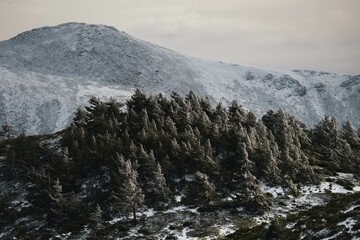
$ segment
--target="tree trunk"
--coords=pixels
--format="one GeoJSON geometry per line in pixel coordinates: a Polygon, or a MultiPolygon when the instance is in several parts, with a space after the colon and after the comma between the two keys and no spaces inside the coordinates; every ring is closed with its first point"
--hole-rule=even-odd
{"type": "Polygon", "coordinates": [[[133,195],[133,200],[132,198],[133,203],[132,201],[133,216],[133,225],[136,225],[136,202],[135,195],[133,195]]]}

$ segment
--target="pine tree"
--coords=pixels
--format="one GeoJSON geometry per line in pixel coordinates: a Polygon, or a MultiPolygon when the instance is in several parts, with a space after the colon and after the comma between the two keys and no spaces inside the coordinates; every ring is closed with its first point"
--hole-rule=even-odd
{"type": "Polygon", "coordinates": [[[216,123],[212,123],[212,124],[210,135],[214,143],[215,142],[217,145],[220,144],[220,133],[218,125],[216,123]]]}
{"type": "Polygon", "coordinates": [[[213,153],[213,150],[210,139],[207,139],[206,142],[204,149],[205,151],[205,155],[210,156],[208,157],[212,157],[213,153]]]}
{"type": "Polygon", "coordinates": [[[149,127],[150,123],[148,114],[146,108],[141,110],[140,119],[140,124],[143,129],[147,130],[149,127]]]}
{"type": "Polygon", "coordinates": [[[239,142],[236,151],[237,155],[236,164],[238,171],[243,171],[244,169],[248,171],[253,171],[254,165],[253,167],[253,162],[250,161],[248,157],[248,151],[247,151],[245,143],[241,142],[239,142]]]}
{"type": "Polygon", "coordinates": [[[156,168],[152,173],[152,178],[148,183],[147,191],[154,196],[157,201],[163,201],[167,200],[168,196],[170,192],[169,188],[167,186],[165,178],[162,172],[162,169],[159,163],[158,162],[156,168]]]}
{"type": "Polygon", "coordinates": [[[190,91],[188,95],[186,97],[186,101],[188,101],[191,107],[192,111],[197,112],[195,113],[199,113],[201,110],[200,101],[197,95],[192,91],[190,91]]]}
{"type": "Polygon", "coordinates": [[[166,201],[169,193],[169,190],[166,184],[166,181],[162,172],[161,166],[156,160],[152,149],[149,154],[146,154],[144,150],[142,149],[143,160],[140,169],[142,169],[142,173],[144,185],[148,196],[153,200],[158,201],[166,201]]]}
{"type": "Polygon", "coordinates": [[[51,200],[53,201],[51,210],[52,214],[51,219],[57,221],[61,221],[63,217],[64,213],[64,200],[62,192],[62,186],[60,183],[60,182],[58,177],[57,179],[53,181],[53,185],[48,193],[51,200]]]}
{"type": "Polygon", "coordinates": [[[148,98],[145,93],[141,92],[141,90],[140,89],[136,89],[134,94],[132,95],[131,99],[127,101],[127,105],[128,109],[131,109],[138,113],[140,113],[142,109],[145,109],[148,104],[148,98]]]}
{"type": "Polygon", "coordinates": [[[254,157],[255,157],[256,165],[258,172],[259,176],[263,177],[268,181],[277,184],[281,182],[280,171],[278,167],[278,163],[276,158],[279,153],[275,142],[272,143],[276,146],[271,147],[275,150],[271,149],[269,140],[265,137],[261,146],[257,151],[254,157]]]}
{"type": "Polygon", "coordinates": [[[272,221],[269,227],[267,232],[266,233],[265,239],[268,240],[273,240],[284,239],[282,235],[282,232],[283,228],[279,222],[278,218],[274,218],[276,219],[272,221]]]}
{"type": "Polygon", "coordinates": [[[225,108],[223,107],[221,102],[220,101],[216,108],[216,117],[215,121],[218,126],[219,130],[222,135],[227,135],[229,131],[229,119],[228,114],[225,108]]]}
{"type": "Polygon", "coordinates": [[[66,170],[67,178],[70,179],[70,170],[72,162],[72,158],[70,157],[69,156],[68,147],[66,147],[63,149],[62,156],[62,162],[66,170]]]}
{"type": "Polygon", "coordinates": [[[239,103],[235,100],[234,100],[229,108],[229,116],[230,122],[236,126],[244,124],[247,120],[247,116],[242,106],[238,104],[239,103]]]}
{"type": "Polygon", "coordinates": [[[236,182],[240,183],[240,185],[234,188],[240,201],[245,204],[246,209],[253,211],[257,211],[263,209],[269,209],[271,204],[268,198],[264,195],[259,186],[259,182],[256,178],[251,172],[244,168],[242,172],[238,174],[236,172],[234,177],[236,182]]]}
{"type": "Polygon", "coordinates": [[[198,171],[193,175],[192,181],[189,184],[187,189],[186,190],[185,195],[186,199],[189,203],[198,204],[208,204],[210,200],[214,197],[215,193],[215,185],[209,182],[208,177],[207,175],[198,171]]]}
{"type": "Polygon", "coordinates": [[[11,167],[11,175],[14,176],[15,176],[15,175],[17,171],[16,165],[17,161],[16,153],[12,147],[8,152],[6,156],[6,161],[5,159],[7,166],[11,167]]]}
{"type": "Polygon", "coordinates": [[[136,211],[137,211],[139,207],[143,206],[143,201],[144,197],[142,193],[141,195],[141,190],[137,181],[138,174],[136,170],[132,168],[131,164],[132,163],[128,160],[126,164],[126,169],[124,173],[128,175],[128,180],[124,187],[128,189],[129,189],[128,194],[128,200],[132,200],[127,202],[130,203],[131,201],[131,207],[133,214],[133,220],[135,225],[136,223],[136,211]]]}
{"type": "Polygon", "coordinates": [[[295,163],[294,162],[293,158],[290,155],[290,150],[286,147],[285,149],[281,151],[280,160],[279,166],[282,172],[282,175],[283,179],[290,179],[296,175],[298,171],[298,169],[294,168],[295,163]]]}
{"type": "Polygon", "coordinates": [[[343,126],[342,135],[344,139],[348,142],[353,149],[355,149],[360,150],[360,138],[358,135],[358,134],[352,125],[352,123],[348,120],[343,126]]]}
{"type": "Polygon", "coordinates": [[[124,105],[123,103],[116,100],[115,98],[111,97],[110,96],[110,101],[106,103],[108,110],[115,118],[115,119],[122,120],[123,116],[122,107],[123,109],[124,105]]]}
{"type": "Polygon", "coordinates": [[[316,125],[313,131],[314,134],[317,142],[326,147],[332,148],[332,149],[336,148],[340,138],[340,133],[337,126],[337,122],[335,118],[325,114],[325,118],[316,125]]]}
{"type": "Polygon", "coordinates": [[[78,108],[76,113],[75,114],[74,120],[73,120],[76,125],[80,126],[84,126],[86,125],[88,120],[87,117],[87,112],[80,108],[78,108]]]}
{"type": "Polygon", "coordinates": [[[255,114],[254,113],[250,111],[249,113],[248,111],[247,117],[247,121],[245,125],[249,127],[255,127],[257,122],[257,118],[255,114]]]}
{"type": "Polygon", "coordinates": [[[6,121],[2,126],[2,131],[0,131],[0,137],[4,137],[8,139],[12,139],[14,137],[15,133],[15,131],[11,125],[9,125],[6,121]]]}
{"type": "MultiPolygon", "coordinates": [[[[316,125],[313,131],[313,141],[317,146],[314,150],[318,153],[321,159],[322,163],[333,170],[340,171],[353,171],[357,161],[352,150],[347,141],[342,138],[341,133],[338,128],[336,120],[334,117],[330,118],[330,116],[326,116],[320,123],[316,125]]],[[[349,141],[352,141],[350,136],[352,135],[351,124],[345,124],[345,131],[349,141]]],[[[345,135],[342,136],[346,139],[345,135]]]]}
{"type": "Polygon", "coordinates": [[[88,113],[89,118],[92,119],[92,124],[100,126],[98,124],[98,120],[99,120],[105,116],[107,112],[107,108],[105,103],[100,100],[100,99],[93,96],[89,101],[90,105],[90,106],[85,107],[85,108],[88,113]]]}
{"type": "Polygon", "coordinates": [[[177,129],[175,123],[170,117],[171,116],[167,116],[165,120],[165,121],[164,125],[165,124],[164,128],[165,126],[165,131],[169,133],[172,137],[177,137],[178,134],[177,129]]]}
{"type": "Polygon", "coordinates": [[[36,170],[35,168],[31,168],[27,173],[27,177],[30,181],[32,183],[30,188],[28,190],[28,196],[29,200],[33,205],[34,206],[39,206],[41,211],[46,212],[47,212],[50,207],[52,207],[53,203],[51,199],[49,194],[51,190],[51,180],[49,174],[45,173],[44,169],[40,170],[36,170]]]}
{"type": "Polygon", "coordinates": [[[96,229],[101,229],[103,225],[102,216],[102,211],[99,205],[98,203],[94,211],[90,213],[90,219],[95,226],[96,229]]]}
{"type": "Polygon", "coordinates": [[[207,95],[204,100],[204,98],[201,98],[200,103],[200,104],[202,108],[202,109],[207,116],[209,116],[210,119],[212,119],[214,114],[214,110],[211,105],[210,100],[207,95]]]}
{"type": "MultiPolygon", "coordinates": [[[[351,151],[353,151],[354,158],[353,159],[354,171],[352,171],[358,175],[360,175],[360,128],[358,132],[358,134],[356,131],[349,120],[343,125],[343,134],[342,132],[343,137],[351,147],[351,151]]],[[[350,150],[346,151],[349,152],[349,151],[350,150]]]]}
{"type": "Polygon", "coordinates": [[[131,160],[125,161],[121,155],[117,154],[117,156],[114,160],[114,168],[111,176],[112,180],[113,190],[112,196],[115,202],[114,205],[116,209],[122,212],[127,214],[132,211],[133,217],[133,221],[136,225],[136,213],[139,207],[143,206],[144,195],[141,193],[141,189],[137,181],[138,176],[137,172],[132,166],[131,160]]]}
{"type": "Polygon", "coordinates": [[[202,111],[198,114],[198,120],[197,118],[195,125],[196,123],[197,127],[200,131],[204,137],[210,136],[209,135],[211,127],[211,122],[206,112],[202,111]]]}

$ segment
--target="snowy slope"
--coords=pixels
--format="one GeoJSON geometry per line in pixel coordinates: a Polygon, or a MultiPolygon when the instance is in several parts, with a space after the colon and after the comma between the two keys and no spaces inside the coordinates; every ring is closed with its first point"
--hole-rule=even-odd
{"type": "Polygon", "coordinates": [[[80,23],[68,23],[57,26],[41,28],[22,33],[12,39],[0,42],[0,125],[6,121],[20,131],[24,130],[29,134],[54,132],[63,128],[70,122],[76,108],[86,103],[91,95],[106,99],[112,96],[122,99],[128,98],[136,87],[148,93],[157,93],[162,92],[168,95],[174,90],[185,95],[191,90],[202,96],[208,95],[213,104],[222,101],[229,104],[235,98],[246,108],[260,115],[271,109],[283,109],[311,126],[318,122],[326,114],[334,115],[340,122],[350,119],[356,127],[360,127],[360,76],[349,76],[310,71],[282,71],[204,60],[183,55],[178,53],[132,37],[111,27],[100,25],[91,25],[80,23]]]}

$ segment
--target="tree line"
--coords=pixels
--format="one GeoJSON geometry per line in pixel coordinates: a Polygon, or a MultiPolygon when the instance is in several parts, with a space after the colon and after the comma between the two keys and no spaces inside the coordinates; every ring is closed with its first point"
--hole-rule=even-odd
{"type": "Polygon", "coordinates": [[[228,108],[220,104],[213,108],[208,98],[200,98],[192,91],[184,98],[174,91],[169,100],[163,95],[149,96],[137,89],[133,96],[125,103],[111,99],[107,103],[93,96],[85,108],[78,109],[70,126],[62,131],[51,136],[20,136],[12,140],[12,132],[7,132],[8,124],[3,130],[3,135],[9,139],[2,142],[2,150],[6,155],[5,163],[7,179],[22,178],[30,183],[28,198],[35,210],[46,214],[48,223],[55,224],[67,221],[77,221],[77,224],[93,223],[97,228],[103,226],[104,220],[131,214],[135,223],[138,208],[151,207],[166,208],[172,204],[176,195],[182,194],[184,204],[197,206],[205,210],[224,207],[236,208],[243,205],[249,211],[261,211],[271,208],[272,197],[261,192],[261,183],[284,186],[297,195],[302,184],[318,184],[325,174],[334,174],[339,171],[353,173],[359,176],[360,135],[348,120],[340,130],[335,118],[326,115],[313,129],[307,129],[305,124],[281,110],[268,112],[259,120],[252,111],[247,112],[234,100],[228,108]],[[229,196],[233,199],[231,205],[225,206],[223,199],[229,196]]]}

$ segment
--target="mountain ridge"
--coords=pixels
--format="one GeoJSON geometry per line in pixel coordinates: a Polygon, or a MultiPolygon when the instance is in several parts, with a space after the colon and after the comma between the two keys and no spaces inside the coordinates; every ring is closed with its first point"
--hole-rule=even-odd
{"type": "Polygon", "coordinates": [[[205,60],[184,55],[136,38],[105,25],[93,25],[82,23],[66,23],[53,27],[38,28],[20,34],[6,41],[0,42],[0,123],[8,122],[19,132],[25,131],[29,134],[48,133],[60,130],[69,124],[77,107],[85,105],[90,97],[94,95],[105,100],[112,96],[124,101],[133,93],[135,88],[139,88],[149,94],[161,92],[168,96],[175,90],[184,96],[191,90],[203,97],[207,95],[213,105],[221,101],[227,104],[236,99],[245,109],[253,111],[259,116],[271,109],[283,109],[311,126],[318,122],[326,114],[333,115],[341,122],[350,119],[356,127],[360,127],[360,76],[341,75],[312,71],[288,71],[265,69],[249,66],[205,60]],[[50,116],[50,112],[56,112],[50,116]]]}

